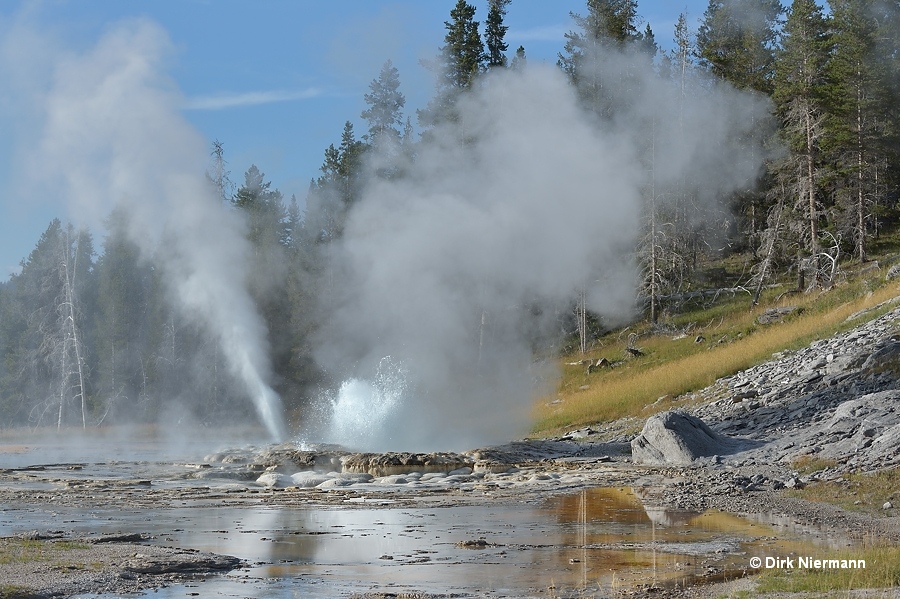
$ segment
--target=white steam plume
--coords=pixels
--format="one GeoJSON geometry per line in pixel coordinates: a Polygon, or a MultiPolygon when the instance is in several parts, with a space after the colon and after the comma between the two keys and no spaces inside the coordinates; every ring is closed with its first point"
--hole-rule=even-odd
{"type": "Polygon", "coordinates": [[[218,338],[232,374],[243,383],[271,437],[281,441],[286,435],[280,400],[266,382],[270,374],[265,327],[245,287],[248,249],[241,220],[222,206],[203,176],[207,153],[204,140],[179,114],[184,101],[164,69],[172,45],[163,30],[147,20],[136,20],[114,26],[90,51],[58,56],[53,80],[45,97],[46,121],[33,165],[32,178],[50,178],[65,197],[74,221],[97,226],[115,205],[123,205],[130,213],[129,235],[146,257],[161,257],[164,277],[177,306],[218,338]]]}
{"type": "MultiPolygon", "coordinates": [[[[408,378],[402,408],[395,411],[366,449],[459,449],[514,438],[526,432],[533,400],[555,382],[536,365],[533,342],[539,333],[558,334],[558,315],[569,309],[578,289],[586,289],[588,307],[611,322],[633,316],[639,274],[633,256],[641,231],[642,207],[649,180],[647,163],[640,154],[653,130],[657,164],[653,178],[659,186],[684,179],[717,195],[745,185],[756,174],[761,159],[747,161],[735,143],[736,125],[765,112],[765,107],[754,99],[712,86],[682,112],[672,97],[663,97],[652,73],[637,73],[635,84],[645,86],[647,94],[636,94],[613,121],[602,121],[582,110],[574,89],[559,69],[531,65],[522,72],[494,72],[458,101],[459,122],[436,130],[419,146],[408,176],[395,181],[373,180],[349,216],[342,243],[333,256],[334,318],[321,330],[319,361],[333,371],[338,364],[356,365],[353,375],[371,377],[385,355],[402,364],[408,378]],[[648,116],[661,122],[655,129],[648,126],[648,116]]],[[[360,438],[329,439],[355,445],[360,438]]]]}

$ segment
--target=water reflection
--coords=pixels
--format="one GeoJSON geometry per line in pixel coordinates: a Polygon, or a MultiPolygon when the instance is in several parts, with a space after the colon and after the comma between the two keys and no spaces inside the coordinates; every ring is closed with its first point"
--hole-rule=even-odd
{"type": "MultiPolygon", "coordinates": [[[[749,556],[784,555],[799,551],[808,552],[817,540],[784,528],[716,512],[698,513],[644,505],[637,494],[628,488],[605,488],[559,497],[539,506],[513,505],[426,508],[370,508],[355,503],[340,507],[223,507],[93,511],[89,516],[76,510],[55,509],[53,518],[67,520],[66,526],[78,532],[152,532],[156,542],[239,556],[254,566],[202,584],[203,595],[248,596],[330,596],[372,592],[388,593],[497,594],[504,596],[572,595],[584,592],[602,596],[634,583],[689,584],[711,572],[732,578],[747,570],[749,556]]],[[[7,535],[39,527],[49,514],[33,511],[6,512],[0,523],[0,534],[7,535]]],[[[179,586],[153,591],[152,597],[182,597],[190,590],[179,586]]]]}

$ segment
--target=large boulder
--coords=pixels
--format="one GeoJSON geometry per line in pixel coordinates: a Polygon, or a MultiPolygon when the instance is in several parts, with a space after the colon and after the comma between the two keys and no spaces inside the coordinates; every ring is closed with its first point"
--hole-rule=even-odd
{"type": "Polygon", "coordinates": [[[648,419],[641,433],[631,441],[632,461],[637,464],[658,465],[688,465],[698,458],[731,453],[737,446],[735,440],[723,436],[713,431],[700,419],[680,410],[674,410],[656,414],[648,419]]]}

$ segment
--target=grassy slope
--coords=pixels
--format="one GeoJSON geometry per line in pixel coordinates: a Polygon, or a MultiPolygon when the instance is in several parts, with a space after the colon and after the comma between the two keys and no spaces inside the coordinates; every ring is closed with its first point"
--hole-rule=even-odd
{"type": "MultiPolygon", "coordinates": [[[[776,352],[802,347],[813,341],[856,326],[887,311],[887,306],[845,322],[850,315],[900,296],[900,282],[884,283],[884,269],[875,269],[856,276],[851,275],[829,291],[784,295],[785,288],[770,290],[756,308],[751,309],[749,295],[738,295],[709,306],[700,306],[671,318],[665,323],[671,332],[653,335],[647,322],[639,323],[623,331],[615,331],[598,340],[594,349],[583,356],[579,353],[561,357],[560,365],[563,375],[556,394],[541,399],[534,408],[534,436],[550,435],[574,427],[605,422],[628,416],[645,417],[657,410],[651,405],[663,396],[675,397],[706,387],[718,379],[767,360],[776,352]],[[802,312],[792,315],[779,324],[756,325],[756,317],[768,308],[787,305],[802,307],[802,312]],[[613,368],[587,373],[584,366],[571,364],[587,358],[595,361],[601,357],[617,363],[613,368]],[[626,347],[630,335],[638,335],[634,344],[646,353],[638,358],[627,357],[626,347]],[[694,342],[698,334],[707,338],[702,343],[694,342]],[[673,330],[688,332],[681,339],[673,330]]],[[[669,401],[660,410],[674,405],[669,401]]]]}

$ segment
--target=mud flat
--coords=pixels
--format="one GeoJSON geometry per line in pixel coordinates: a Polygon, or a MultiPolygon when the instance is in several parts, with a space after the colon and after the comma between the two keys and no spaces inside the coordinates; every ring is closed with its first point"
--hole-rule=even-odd
{"type": "Polygon", "coordinates": [[[71,536],[62,532],[48,533],[35,532],[2,539],[0,543],[0,596],[13,599],[71,596],[87,593],[98,594],[102,593],[123,594],[174,584],[184,584],[201,580],[216,573],[227,572],[241,565],[241,559],[190,550],[144,544],[142,535],[71,536]]]}

